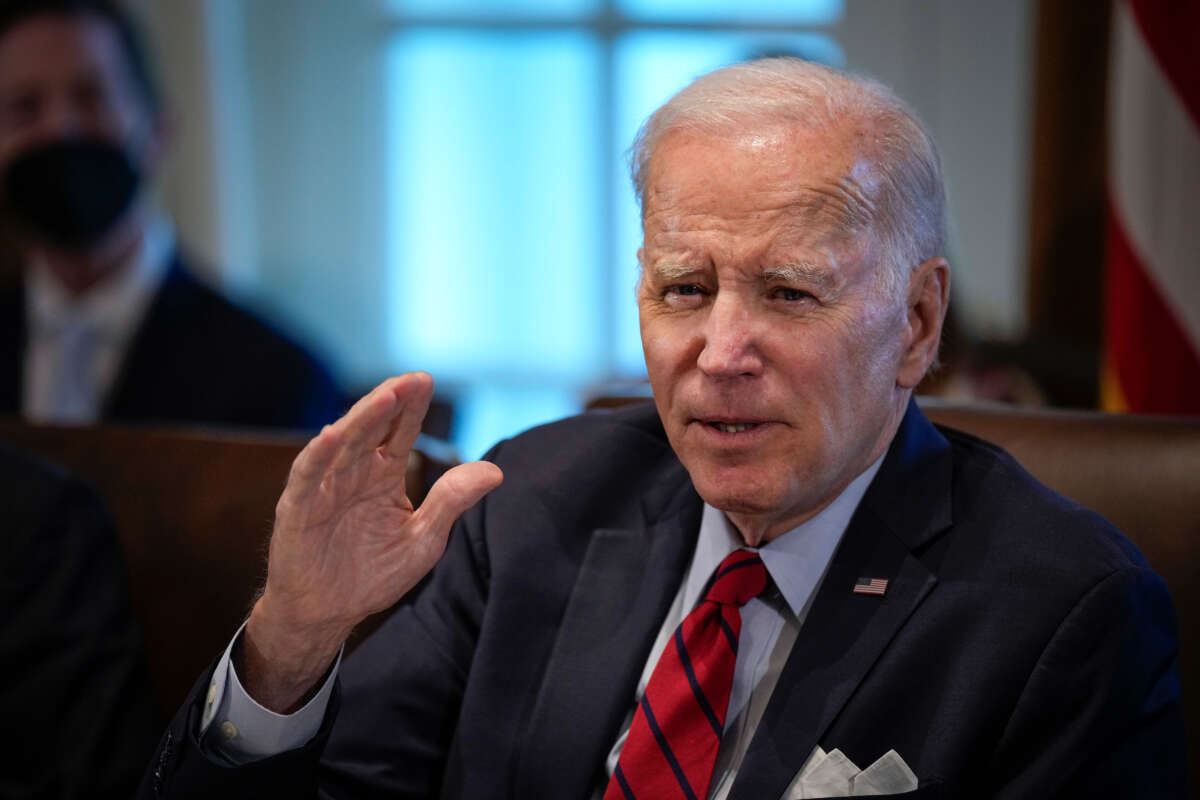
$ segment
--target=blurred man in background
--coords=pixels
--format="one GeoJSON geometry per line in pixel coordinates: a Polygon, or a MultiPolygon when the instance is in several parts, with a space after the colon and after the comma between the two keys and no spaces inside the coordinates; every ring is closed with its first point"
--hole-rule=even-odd
{"type": "Polygon", "coordinates": [[[38,422],[89,423],[104,419],[315,428],[337,417],[342,399],[325,369],[300,347],[196,280],[178,250],[169,223],[153,208],[148,190],[169,138],[154,78],[128,18],[114,4],[82,0],[17,0],[0,4],[0,199],[7,236],[14,244],[20,277],[0,292],[0,414],[18,412],[38,422]]]}

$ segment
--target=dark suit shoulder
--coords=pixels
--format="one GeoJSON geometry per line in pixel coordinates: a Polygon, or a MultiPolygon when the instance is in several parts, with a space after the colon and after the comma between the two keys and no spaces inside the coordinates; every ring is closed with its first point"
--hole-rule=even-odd
{"type": "Polygon", "coordinates": [[[36,497],[59,490],[62,485],[70,479],[69,474],[59,466],[36,455],[16,448],[5,442],[0,441],[0,481],[5,486],[18,490],[27,500],[30,492],[36,497]]]}
{"type": "Polygon", "coordinates": [[[188,324],[217,337],[217,342],[234,341],[240,343],[240,354],[232,350],[221,353],[223,357],[255,361],[269,355],[278,361],[270,365],[270,370],[283,369],[299,372],[312,370],[323,373],[325,369],[307,349],[262,317],[223,295],[195,276],[186,266],[179,264],[173,270],[160,296],[161,311],[175,315],[171,321],[175,326],[182,327],[185,320],[188,324]]]}
{"type": "Polygon", "coordinates": [[[0,515],[5,533],[3,540],[6,567],[13,567],[11,577],[30,577],[29,558],[41,563],[52,558],[63,543],[60,537],[63,531],[51,531],[48,536],[46,528],[50,520],[66,516],[70,513],[85,513],[100,522],[106,519],[102,506],[91,490],[60,467],[39,457],[0,442],[0,486],[4,487],[4,503],[0,505],[0,515]]]}
{"type": "Polygon", "coordinates": [[[1001,448],[957,431],[943,430],[954,454],[954,536],[949,536],[939,586],[939,608],[947,610],[968,650],[986,651],[986,642],[1003,642],[1002,668],[987,682],[992,697],[1002,698],[999,731],[985,767],[979,770],[992,784],[981,793],[1009,797],[1057,796],[1186,797],[1177,668],[1177,624],[1168,589],[1133,543],[1104,518],[1041,484],[1001,448]]]}
{"type": "Polygon", "coordinates": [[[551,447],[611,445],[620,448],[631,445],[669,448],[666,436],[654,406],[649,402],[639,402],[617,409],[591,411],[534,427],[502,443],[506,459],[527,451],[541,452],[551,447]]]}
{"type": "Polygon", "coordinates": [[[593,411],[536,427],[500,443],[486,458],[502,467],[513,467],[524,487],[542,490],[558,487],[570,492],[577,500],[579,491],[614,491],[635,477],[643,481],[657,467],[671,468],[678,465],[653,405],[648,403],[614,410],[593,411]]]}
{"type": "Polygon", "coordinates": [[[484,507],[497,516],[528,514],[532,503],[554,520],[559,530],[578,530],[588,535],[597,528],[640,525],[694,502],[698,509],[699,501],[680,462],[670,447],[653,405],[641,403],[614,411],[594,411],[539,426],[498,444],[485,458],[495,463],[506,473],[503,485],[484,500],[484,507]]]}
{"type": "Polygon", "coordinates": [[[953,511],[955,525],[988,532],[992,546],[1012,555],[1022,568],[1036,575],[1044,569],[1053,574],[1068,573],[1077,581],[1096,581],[1116,571],[1128,569],[1149,569],[1146,560],[1134,544],[1104,517],[1042,484],[1000,446],[955,429],[938,427],[950,444],[954,466],[953,511]]]}
{"type": "Polygon", "coordinates": [[[337,418],[343,409],[343,399],[329,373],[313,355],[274,326],[203,284],[178,259],[170,270],[133,341],[107,410],[111,418],[145,421],[193,422],[314,429],[337,418]]]}

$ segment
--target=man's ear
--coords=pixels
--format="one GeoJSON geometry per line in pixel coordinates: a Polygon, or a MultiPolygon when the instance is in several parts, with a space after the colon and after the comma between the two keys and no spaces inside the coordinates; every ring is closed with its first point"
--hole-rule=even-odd
{"type": "Polygon", "coordinates": [[[915,388],[936,359],[943,323],[948,306],[950,277],[948,261],[941,257],[936,257],[923,262],[910,273],[906,302],[906,319],[903,350],[897,376],[897,385],[907,389],[915,388]]]}

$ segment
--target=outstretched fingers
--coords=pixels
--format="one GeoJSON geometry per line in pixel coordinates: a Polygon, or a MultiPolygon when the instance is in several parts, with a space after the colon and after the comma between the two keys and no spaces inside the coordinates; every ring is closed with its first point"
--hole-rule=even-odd
{"type": "Polygon", "coordinates": [[[402,377],[402,381],[390,388],[398,404],[397,413],[393,415],[386,433],[378,444],[387,456],[400,460],[406,464],[408,456],[419,434],[432,397],[433,385],[432,377],[425,373],[411,373],[402,377]]]}
{"type": "Polygon", "coordinates": [[[386,443],[397,425],[415,425],[418,432],[432,393],[432,379],[424,373],[411,373],[387,380],[357,402],[346,415],[334,424],[334,428],[346,438],[333,463],[333,468],[338,470],[360,463],[362,459],[376,454],[377,449],[386,443]]]}
{"type": "MultiPolygon", "coordinates": [[[[305,446],[293,463],[286,494],[296,497],[308,496],[318,490],[329,473],[365,463],[364,458],[375,456],[378,447],[385,446],[389,454],[399,454],[402,446],[404,456],[415,440],[432,394],[432,378],[424,373],[412,373],[388,379],[358,401],[342,418],[327,426],[305,446]]],[[[398,474],[402,478],[406,459],[400,462],[398,474]]]]}
{"type": "Polygon", "coordinates": [[[395,411],[396,400],[389,386],[398,379],[393,378],[378,386],[356,402],[344,416],[334,423],[333,427],[343,438],[342,445],[333,465],[335,469],[342,469],[372,451],[384,434],[395,411]]]}

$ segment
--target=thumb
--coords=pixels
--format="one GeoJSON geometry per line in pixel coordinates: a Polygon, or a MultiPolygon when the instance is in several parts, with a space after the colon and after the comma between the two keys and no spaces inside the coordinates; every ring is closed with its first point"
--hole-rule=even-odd
{"type": "Polygon", "coordinates": [[[476,461],[454,467],[439,478],[430,489],[420,507],[414,516],[420,519],[423,525],[443,535],[448,532],[454,521],[489,492],[501,484],[504,475],[498,467],[490,462],[476,461]]]}

